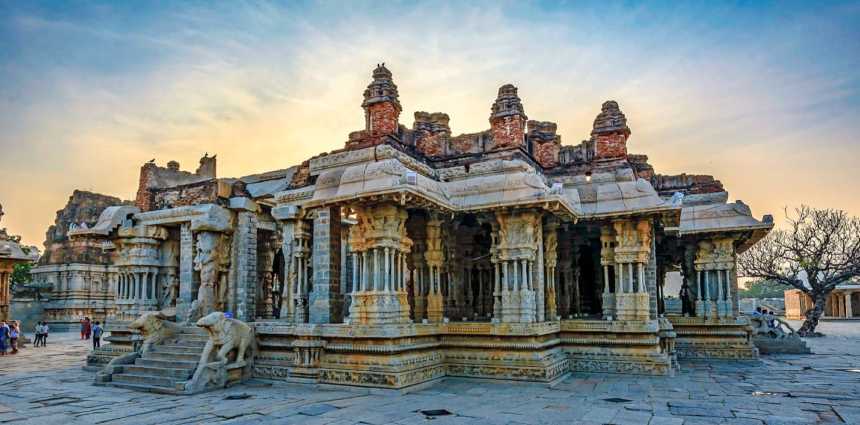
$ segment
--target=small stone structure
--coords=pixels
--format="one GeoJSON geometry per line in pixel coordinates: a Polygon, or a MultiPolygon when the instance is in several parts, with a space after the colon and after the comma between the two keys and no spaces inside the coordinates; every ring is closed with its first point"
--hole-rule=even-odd
{"type": "MultiPolygon", "coordinates": [[[[67,232],[71,241],[93,241],[108,258],[115,308],[109,320],[112,342],[89,357],[93,367],[107,363],[112,357],[135,351],[136,336],[127,325],[141,314],[171,308],[184,327],[162,355],[155,351],[136,361],[155,367],[160,355],[181,379],[160,380],[167,387],[188,379],[191,359],[199,358],[206,345],[189,325],[214,312],[229,312],[253,329],[254,351],[250,373],[261,378],[397,389],[408,388],[448,376],[553,382],[572,370],[671,376],[678,367],[677,357],[756,359],[748,318],[739,314],[735,257],[770,231],[771,219],[755,220],[748,206],[739,201],[730,204],[722,183],[708,175],[658,175],[645,156],[627,152],[631,130],[617,101],[607,101],[601,107],[588,140],[573,146],[562,145],[554,123],[529,119],[516,86],[502,85],[490,107],[489,130],[452,136],[448,114],[417,112],[411,129],[399,123],[401,104],[392,73],[380,64],[362,97],[366,128],[350,133],[343,149],[315,156],[291,168],[237,178],[216,177],[215,157],[204,156],[196,173],[181,172],[177,163],[143,165],[136,204],[106,207],[94,224],[67,232]],[[666,311],[664,290],[667,273],[682,273],[680,311],[666,311]]],[[[131,386],[152,372],[135,364],[111,381],[131,386]]]]}
{"type": "MultiPolygon", "coordinates": [[[[12,300],[12,275],[16,264],[32,262],[34,258],[24,250],[26,249],[20,245],[20,236],[9,235],[5,228],[0,228],[0,321],[6,321],[19,318],[11,317],[10,311],[10,307],[12,300]]],[[[0,222],[4,214],[2,204],[0,204],[0,222]]]]}
{"type": "MultiPolygon", "coordinates": [[[[860,282],[856,280],[837,285],[827,298],[821,320],[840,319],[860,319],[860,282]]],[[[785,307],[785,317],[792,320],[804,320],[806,312],[812,308],[814,304],[812,300],[808,295],[797,289],[792,289],[784,291],[785,307]]]]}

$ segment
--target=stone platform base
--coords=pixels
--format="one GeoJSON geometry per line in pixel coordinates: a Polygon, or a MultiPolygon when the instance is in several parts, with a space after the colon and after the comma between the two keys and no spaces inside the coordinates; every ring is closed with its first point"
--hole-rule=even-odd
{"type": "Polygon", "coordinates": [[[733,318],[707,319],[695,317],[669,316],[668,319],[672,324],[677,335],[675,339],[677,356],[683,359],[714,359],[757,360],[759,352],[752,341],[750,324],[745,317],[733,318]]]}
{"type": "Polygon", "coordinates": [[[784,338],[774,338],[767,336],[757,336],[752,339],[761,354],[810,354],[811,352],[805,341],[796,336],[788,336],[784,338]]]}
{"type": "Polygon", "coordinates": [[[638,322],[606,322],[594,320],[566,320],[540,323],[493,323],[473,322],[426,324],[356,325],[297,325],[278,322],[254,323],[259,348],[254,363],[254,377],[298,382],[366,387],[399,390],[412,388],[446,377],[532,382],[552,384],[572,371],[605,372],[656,375],[674,374],[673,333],[669,332],[655,320],[638,322]]]}

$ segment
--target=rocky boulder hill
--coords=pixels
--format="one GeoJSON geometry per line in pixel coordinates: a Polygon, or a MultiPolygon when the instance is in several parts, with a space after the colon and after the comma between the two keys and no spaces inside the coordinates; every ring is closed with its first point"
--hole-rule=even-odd
{"type": "Polygon", "coordinates": [[[83,239],[72,241],[67,237],[67,233],[72,223],[79,226],[83,224],[92,227],[97,221],[102,211],[109,206],[120,205],[132,205],[133,201],[124,201],[116,197],[85,191],[75,190],[62,210],[57,211],[54,224],[49,227],[46,233],[45,251],[39,261],[39,265],[71,263],[106,264],[109,260],[108,255],[101,250],[98,244],[90,240],[83,239]]]}

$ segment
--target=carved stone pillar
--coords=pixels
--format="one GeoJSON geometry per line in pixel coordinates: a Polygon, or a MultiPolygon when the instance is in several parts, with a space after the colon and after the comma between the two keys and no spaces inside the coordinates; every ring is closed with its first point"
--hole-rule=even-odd
{"type": "Polygon", "coordinates": [[[571,251],[573,245],[570,233],[565,224],[558,230],[558,244],[557,257],[559,258],[557,268],[558,278],[557,283],[558,315],[564,319],[572,317],[573,291],[571,277],[572,270],[575,260],[571,251]]]}
{"type": "Polygon", "coordinates": [[[550,219],[544,227],[543,240],[544,253],[545,275],[546,313],[545,320],[555,320],[559,314],[557,300],[557,280],[558,228],[559,226],[556,220],[550,219]]]}
{"type": "Polygon", "coordinates": [[[235,287],[234,294],[229,295],[230,301],[228,305],[234,305],[235,316],[238,320],[251,321],[256,315],[256,290],[259,278],[257,269],[258,263],[257,229],[258,225],[256,213],[252,210],[238,210],[236,222],[236,228],[233,235],[233,247],[231,255],[235,270],[235,287]],[[231,299],[235,296],[235,300],[231,299]]]}
{"type": "Polygon", "coordinates": [[[499,226],[494,248],[494,259],[501,269],[500,289],[501,295],[500,315],[495,318],[503,322],[514,322],[525,323],[537,321],[536,290],[536,279],[541,275],[535,271],[535,265],[543,266],[539,263],[539,250],[542,231],[541,216],[537,211],[526,210],[510,212],[496,212],[496,218],[499,226]]]}
{"type": "Polygon", "coordinates": [[[427,222],[426,233],[427,241],[426,245],[425,258],[427,269],[427,294],[426,298],[427,302],[426,311],[428,321],[433,322],[442,322],[445,312],[444,299],[441,286],[442,284],[441,275],[444,263],[444,255],[442,237],[442,222],[437,215],[433,215],[427,222]]]}
{"type": "Polygon", "coordinates": [[[286,276],[287,286],[289,287],[287,291],[290,298],[288,309],[292,323],[308,323],[308,317],[309,295],[312,289],[311,262],[312,249],[311,245],[312,233],[311,225],[307,220],[296,219],[291,224],[290,256],[285,258],[285,262],[289,262],[288,268],[289,272],[286,276]]]}
{"type": "Polygon", "coordinates": [[[222,297],[226,291],[226,280],[222,279],[224,258],[226,254],[227,245],[226,236],[219,232],[201,231],[196,234],[195,246],[196,250],[194,261],[194,270],[198,272],[200,284],[197,293],[197,298],[192,304],[190,320],[195,320],[217,310],[225,301],[222,297]]]}
{"type": "Polygon", "coordinates": [[[275,305],[276,296],[275,292],[277,284],[274,269],[275,253],[280,244],[276,233],[261,232],[258,239],[258,291],[256,314],[258,318],[269,319],[274,318],[274,311],[280,307],[275,305]]]}
{"type": "MultiPolygon", "coordinates": [[[[196,250],[194,246],[194,240],[190,223],[182,223],[180,230],[179,274],[179,293],[177,301],[177,317],[183,318],[188,316],[194,297],[194,291],[196,287],[194,269],[194,254],[196,250]]],[[[128,299],[128,278],[123,274],[123,285],[124,289],[122,298],[128,299]]]]}
{"type": "Polygon", "coordinates": [[[636,221],[630,220],[618,220],[613,222],[616,238],[615,256],[616,272],[620,291],[616,291],[615,298],[615,305],[616,315],[619,320],[648,320],[650,316],[650,296],[646,279],[645,268],[649,261],[651,253],[652,227],[650,219],[640,219],[636,221]]]}
{"type": "Polygon", "coordinates": [[[602,293],[602,316],[607,319],[612,319],[616,316],[615,306],[616,302],[615,297],[620,291],[618,283],[618,273],[615,262],[615,237],[613,228],[605,225],[601,230],[601,252],[600,262],[602,269],[603,292],[602,293]]]}
{"type": "MultiPolygon", "coordinates": [[[[310,223],[304,220],[304,213],[299,207],[292,205],[284,205],[272,209],[272,216],[280,222],[280,235],[281,249],[284,262],[284,280],[280,286],[280,318],[291,322],[295,322],[297,312],[296,306],[298,269],[296,256],[300,255],[307,259],[311,253],[309,243],[297,243],[297,238],[310,239],[311,231],[310,223]]],[[[303,307],[302,322],[306,321],[307,313],[303,307]]],[[[309,276],[307,269],[304,270],[303,276],[309,276]]]]}
{"type": "Polygon", "coordinates": [[[358,261],[353,270],[358,279],[351,296],[350,313],[350,322],[364,324],[409,323],[409,305],[406,291],[407,263],[406,259],[410,252],[412,244],[406,233],[406,221],[408,214],[404,208],[391,202],[365,207],[354,208],[359,222],[351,228],[350,243],[358,261]]]}
{"type": "Polygon", "coordinates": [[[414,243],[411,252],[408,257],[408,268],[409,280],[412,285],[412,317],[414,322],[421,323],[426,317],[427,308],[428,280],[429,279],[425,257],[427,242],[427,222],[422,215],[417,215],[409,218],[407,222],[407,230],[414,243]]]}
{"type": "Polygon", "coordinates": [[[445,312],[444,317],[460,319],[463,315],[465,282],[464,269],[464,257],[459,246],[460,241],[458,237],[462,231],[459,220],[444,220],[442,226],[444,243],[445,259],[442,268],[443,277],[442,278],[442,293],[444,298],[445,312]]]}

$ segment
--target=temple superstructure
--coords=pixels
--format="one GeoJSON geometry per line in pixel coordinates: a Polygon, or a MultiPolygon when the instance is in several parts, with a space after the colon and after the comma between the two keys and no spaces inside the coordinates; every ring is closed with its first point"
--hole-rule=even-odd
{"type": "Polygon", "coordinates": [[[530,119],[516,86],[502,85],[490,109],[489,130],[453,136],[447,113],[416,112],[411,129],[400,123],[402,107],[391,71],[379,64],[363,96],[365,128],[350,134],[343,149],[319,155],[287,169],[237,178],[217,178],[214,157],[204,157],[196,173],[182,172],[174,161],[165,168],[149,163],[143,166],[136,204],[105,208],[95,225],[68,231],[70,238],[97,241],[109,257],[115,310],[109,320],[117,338],[89,360],[95,365],[132,348],[122,324],[147,311],[174,310],[178,321],[193,321],[213,311],[228,311],[254,328],[257,350],[254,356],[254,375],[260,377],[400,389],[450,376],[553,382],[571,370],[666,375],[678,369],[677,357],[756,358],[747,321],[738,314],[735,257],[769,231],[771,219],[756,220],[743,202],[730,203],[721,183],[709,176],[656,174],[645,156],[627,153],[631,129],[617,101],[604,102],[588,139],[576,145],[562,145],[555,123],[530,119]],[[673,270],[683,274],[684,311],[667,311],[663,303],[665,275],[673,270]]]}

